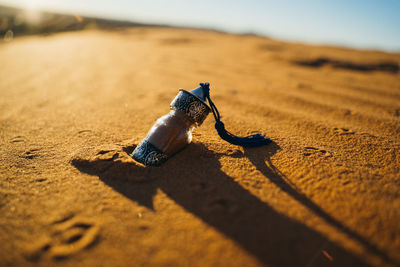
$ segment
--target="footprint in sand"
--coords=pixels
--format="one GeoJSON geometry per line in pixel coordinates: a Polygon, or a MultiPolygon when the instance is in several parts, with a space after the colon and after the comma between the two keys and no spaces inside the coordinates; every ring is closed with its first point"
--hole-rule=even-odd
{"type": "Polygon", "coordinates": [[[238,208],[234,201],[228,198],[218,197],[220,198],[215,198],[209,201],[205,207],[205,208],[208,212],[224,214],[223,213],[233,214],[237,212],[238,208]]]}
{"type": "Polygon", "coordinates": [[[49,257],[57,260],[64,259],[96,244],[99,237],[100,227],[93,221],[76,217],[72,214],[65,217],[52,223],[51,228],[51,235],[42,238],[30,247],[26,249],[26,256],[28,260],[36,261],[42,257],[49,257]]]}
{"type": "Polygon", "coordinates": [[[355,134],[355,132],[351,130],[344,128],[335,128],[333,129],[336,134],[341,135],[351,135],[355,134]]]}
{"type": "Polygon", "coordinates": [[[93,130],[89,130],[85,129],[83,130],[81,130],[77,132],[77,135],[80,137],[86,136],[87,135],[93,132],[91,131],[93,130]]]}
{"type": "Polygon", "coordinates": [[[304,147],[304,150],[303,155],[306,156],[320,156],[329,157],[333,155],[329,152],[328,152],[325,150],[313,147],[312,147],[306,146],[308,147],[304,147]]]}
{"type": "Polygon", "coordinates": [[[32,149],[30,150],[25,152],[22,156],[23,158],[28,159],[33,159],[40,156],[40,152],[39,154],[40,149],[32,149]]]}
{"type": "Polygon", "coordinates": [[[136,182],[141,183],[150,181],[163,174],[156,169],[146,168],[132,159],[130,155],[137,145],[122,146],[118,145],[113,146],[107,146],[96,148],[93,150],[86,150],[79,153],[75,154],[71,160],[71,164],[81,171],[90,174],[94,174],[100,177],[100,179],[115,179],[128,180],[131,182],[136,182]]]}
{"type": "Polygon", "coordinates": [[[24,142],[25,140],[23,136],[17,136],[13,137],[10,141],[12,143],[24,142]]]}
{"type": "Polygon", "coordinates": [[[105,149],[107,150],[102,150],[98,151],[96,156],[95,158],[99,160],[112,161],[118,158],[119,156],[119,152],[114,150],[109,150],[105,149]]]}

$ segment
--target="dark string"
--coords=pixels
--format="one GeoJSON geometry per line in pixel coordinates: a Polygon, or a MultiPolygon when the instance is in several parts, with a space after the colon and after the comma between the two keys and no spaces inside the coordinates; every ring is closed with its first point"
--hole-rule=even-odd
{"type": "Polygon", "coordinates": [[[204,94],[208,101],[213,114],[216,121],[215,126],[217,132],[222,139],[232,144],[241,146],[246,147],[255,147],[265,145],[270,143],[271,141],[270,139],[259,133],[245,137],[239,137],[232,134],[226,130],[224,124],[220,119],[220,114],[217,108],[213,102],[210,97],[210,92],[209,83],[200,83],[204,94]]]}

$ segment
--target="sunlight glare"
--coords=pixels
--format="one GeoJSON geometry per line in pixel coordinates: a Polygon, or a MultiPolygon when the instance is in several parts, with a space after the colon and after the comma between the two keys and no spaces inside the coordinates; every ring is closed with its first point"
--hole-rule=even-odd
{"type": "Polygon", "coordinates": [[[46,1],[44,0],[25,0],[24,3],[25,8],[29,10],[37,10],[42,7],[42,4],[46,1]]]}
{"type": "Polygon", "coordinates": [[[39,24],[40,22],[40,14],[39,10],[42,6],[42,4],[46,1],[44,0],[25,0],[24,3],[25,8],[26,10],[24,15],[27,22],[34,24],[39,24]]]}

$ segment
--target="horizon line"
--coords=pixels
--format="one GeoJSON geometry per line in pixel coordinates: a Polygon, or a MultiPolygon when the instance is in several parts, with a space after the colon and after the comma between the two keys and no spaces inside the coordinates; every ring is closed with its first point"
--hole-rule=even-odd
{"type": "Polygon", "coordinates": [[[370,45],[359,45],[341,41],[317,41],[303,38],[287,37],[264,33],[258,30],[230,30],[223,27],[214,26],[185,25],[178,23],[169,23],[158,21],[153,21],[149,20],[147,21],[139,19],[137,20],[123,16],[119,17],[115,15],[93,13],[84,11],[78,11],[72,12],[72,11],[50,8],[45,8],[41,7],[36,9],[27,8],[18,4],[6,4],[1,0],[0,1],[0,6],[28,11],[31,10],[36,12],[49,13],[60,15],[70,15],[72,16],[77,15],[88,18],[95,19],[101,19],[113,21],[141,24],[143,26],[165,27],[211,31],[229,34],[240,35],[253,35],[264,38],[272,39],[276,41],[291,43],[295,44],[317,46],[340,48],[344,49],[365,51],[389,53],[394,54],[400,54],[400,47],[386,47],[370,45]]]}

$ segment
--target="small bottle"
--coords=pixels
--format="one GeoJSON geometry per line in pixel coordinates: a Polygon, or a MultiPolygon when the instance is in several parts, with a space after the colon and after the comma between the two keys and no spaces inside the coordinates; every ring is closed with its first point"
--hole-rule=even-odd
{"type": "Polygon", "coordinates": [[[191,141],[194,128],[201,125],[211,110],[206,103],[206,98],[205,93],[202,87],[199,87],[190,91],[180,89],[180,91],[170,105],[171,111],[157,120],[150,130],[147,135],[140,143],[132,153],[132,158],[137,161],[147,166],[159,166],[165,162],[170,157],[188,145],[191,141]]]}

